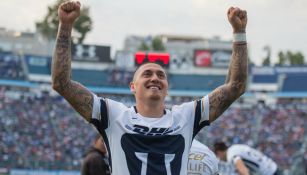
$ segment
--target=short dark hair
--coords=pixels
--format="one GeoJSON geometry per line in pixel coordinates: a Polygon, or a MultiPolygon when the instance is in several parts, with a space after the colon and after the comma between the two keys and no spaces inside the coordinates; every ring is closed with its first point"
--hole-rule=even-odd
{"type": "Polygon", "coordinates": [[[214,145],[214,152],[217,153],[219,151],[225,151],[229,148],[227,146],[224,142],[216,142],[214,145]]]}
{"type": "Polygon", "coordinates": [[[137,66],[136,67],[136,68],[134,72],[134,75],[136,73],[139,68],[145,65],[150,64],[155,64],[161,66],[164,70],[164,67],[160,64],[159,64],[156,62],[145,62],[137,66]]]}
{"type": "Polygon", "coordinates": [[[160,64],[159,64],[156,62],[145,62],[137,66],[134,72],[133,71],[133,76],[132,83],[135,79],[135,75],[136,73],[140,68],[141,67],[148,64],[155,64],[161,67],[164,71],[167,77],[168,75],[166,69],[160,64]]]}

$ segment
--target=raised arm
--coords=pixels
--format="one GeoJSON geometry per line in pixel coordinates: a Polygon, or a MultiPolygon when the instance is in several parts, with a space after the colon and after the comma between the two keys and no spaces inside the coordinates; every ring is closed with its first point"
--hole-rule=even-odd
{"type": "Polygon", "coordinates": [[[225,84],[217,88],[209,94],[209,101],[210,107],[209,118],[210,122],[214,121],[238,98],[245,92],[247,77],[247,56],[248,58],[247,49],[247,45],[246,41],[245,32],[247,21],[247,16],[246,11],[236,8],[231,7],[228,11],[228,19],[231,25],[232,25],[234,37],[232,55],[229,68],[228,76],[227,76],[225,84]]]}
{"type": "Polygon", "coordinates": [[[59,20],[59,28],[56,41],[55,51],[53,56],[52,65],[52,85],[53,89],[63,96],[73,107],[76,111],[80,113],[88,122],[91,118],[93,102],[93,97],[90,91],[80,84],[71,80],[71,34],[74,22],[78,18],[80,14],[80,2],[69,1],[61,4],[58,10],[59,20]]]}
{"type": "Polygon", "coordinates": [[[249,175],[249,171],[247,167],[245,165],[242,159],[241,158],[237,160],[235,164],[235,167],[237,171],[239,174],[240,175],[249,175]]]}

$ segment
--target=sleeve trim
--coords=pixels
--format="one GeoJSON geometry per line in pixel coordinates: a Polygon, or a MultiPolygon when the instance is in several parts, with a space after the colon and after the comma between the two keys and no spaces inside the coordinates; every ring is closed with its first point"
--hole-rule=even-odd
{"type": "Polygon", "coordinates": [[[204,98],[203,96],[202,103],[202,107],[201,112],[202,110],[201,114],[202,112],[202,118],[200,122],[207,121],[209,121],[209,97],[207,94],[204,98]]]}
{"type": "Polygon", "coordinates": [[[92,115],[92,119],[94,119],[101,120],[100,107],[99,109],[100,103],[99,97],[95,94],[91,94],[93,95],[93,104],[92,115]]]}

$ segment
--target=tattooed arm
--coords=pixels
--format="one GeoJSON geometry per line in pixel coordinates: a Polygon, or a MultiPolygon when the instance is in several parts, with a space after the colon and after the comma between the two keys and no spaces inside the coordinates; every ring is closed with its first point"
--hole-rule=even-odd
{"type": "MultiPolygon", "coordinates": [[[[242,42],[234,42],[233,45],[232,57],[230,63],[228,75],[225,84],[219,87],[209,94],[209,107],[210,111],[209,114],[209,118],[210,122],[214,121],[238,98],[245,92],[247,77],[247,58],[248,56],[247,51],[247,47],[246,40],[242,42]]],[[[245,30],[247,22],[247,18],[246,11],[231,7],[228,11],[228,19],[232,26],[234,34],[241,33],[245,34],[245,30]]]]}
{"type": "Polygon", "coordinates": [[[87,120],[89,121],[91,118],[93,102],[93,97],[91,92],[83,86],[76,82],[71,80],[71,33],[74,22],[80,14],[80,2],[69,1],[60,5],[58,10],[59,18],[60,22],[59,27],[56,43],[55,51],[53,56],[52,65],[52,87],[68,101],[74,108],[78,112],[87,120]]]}

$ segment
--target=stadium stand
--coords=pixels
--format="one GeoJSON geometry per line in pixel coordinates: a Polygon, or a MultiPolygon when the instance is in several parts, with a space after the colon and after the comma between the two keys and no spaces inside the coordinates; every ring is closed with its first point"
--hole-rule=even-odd
{"type": "MultiPolygon", "coordinates": [[[[285,101],[270,105],[264,105],[263,103],[259,103],[254,106],[243,108],[238,105],[233,106],[230,110],[226,111],[223,116],[210,126],[203,135],[204,136],[203,140],[209,145],[213,145],[216,140],[222,140],[228,143],[228,145],[235,144],[247,144],[260,150],[267,155],[273,158],[285,172],[293,165],[294,159],[294,155],[301,155],[300,159],[306,159],[306,150],[303,151],[299,149],[303,146],[302,145],[307,143],[305,129],[307,126],[307,115],[306,102],[286,100],[286,104],[285,101]]],[[[300,168],[303,168],[305,165],[300,168]]]]}
{"type": "Polygon", "coordinates": [[[0,53],[0,79],[9,79],[20,80],[24,80],[25,78],[25,74],[21,57],[17,55],[13,54],[9,52],[4,52],[0,53]]]}
{"type": "Polygon", "coordinates": [[[274,75],[254,75],[253,78],[253,83],[277,83],[278,79],[278,77],[275,73],[274,75]]]}
{"type": "Polygon", "coordinates": [[[289,75],[284,75],[283,77],[283,81],[281,89],[282,92],[303,92],[307,90],[307,74],[291,74],[289,75]]]}
{"type": "MultiPolygon", "coordinates": [[[[0,52],[0,157],[0,168],[15,169],[54,170],[80,170],[81,159],[97,131],[83,120],[70,106],[64,99],[50,90],[50,57],[27,55],[21,56],[8,52],[0,52]],[[32,80],[31,75],[38,75],[46,78],[44,84],[32,80]],[[43,85],[48,88],[40,89],[43,85]]],[[[259,84],[263,88],[265,83],[276,86],[274,93],[279,95],[266,94],[274,99],[274,103],[265,103],[266,97],[260,99],[249,92],[228,110],[220,118],[201,133],[199,137],[210,147],[217,138],[230,144],[243,143],[255,147],[274,159],[283,170],[285,175],[302,174],[307,166],[307,155],[306,151],[307,139],[306,129],[307,125],[307,108],[306,93],[307,89],[305,68],[290,67],[284,68],[265,68],[264,71],[260,68],[250,73],[250,84],[259,84]],[[293,93],[297,93],[294,99],[293,93]]],[[[134,98],[130,93],[128,85],[132,78],[134,71],[105,66],[107,68],[99,69],[73,68],[72,77],[76,80],[86,85],[96,92],[104,92],[104,96],[124,103],[129,106],[134,104],[134,98]]],[[[178,104],[198,98],[206,92],[210,91],[224,82],[226,77],[221,73],[217,74],[186,74],[178,72],[169,74],[170,92],[171,96],[167,97],[167,105],[178,104]]],[[[223,165],[224,174],[234,169],[227,165],[223,165]]]]}
{"type": "MultiPolygon", "coordinates": [[[[82,156],[85,151],[89,146],[88,144],[95,134],[95,130],[76,113],[72,109],[67,102],[58,96],[52,96],[45,92],[13,91],[1,86],[0,95],[0,123],[1,127],[0,132],[1,143],[0,150],[0,167],[32,169],[67,170],[79,170],[82,156]]],[[[240,107],[240,104],[234,105],[206,130],[206,139],[202,139],[210,146],[216,139],[221,139],[230,143],[244,143],[254,146],[273,158],[280,165],[283,170],[289,171],[298,153],[297,152],[306,141],[305,127],[307,129],[307,115],[306,102],[298,101],[285,101],[272,105],[259,104],[245,108],[240,107]]],[[[125,103],[133,104],[133,97],[130,95],[108,95],[109,98],[119,100],[125,103]]],[[[192,99],[189,97],[177,97],[170,100],[170,102],[180,103],[192,99]]],[[[299,157],[304,160],[307,156],[305,151],[299,157]]]]}
{"type": "Polygon", "coordinates": [[[214,89],[225,82],[225,76],[215,75],[191,75],[177,74],[173,74],[169,76],[170,89],[185,90],[207,90],[209,91],[214,89]],[[198,83],[200,82],[206,82],[204,83],[198,83]]]}
{"type": "Polygon", "coordinates": [[[51,74],[51,57],[38,56],[30,55],[25,55],[26,64],[27,66],[27,70],[29,74],[49,75],[51,74]]]}

